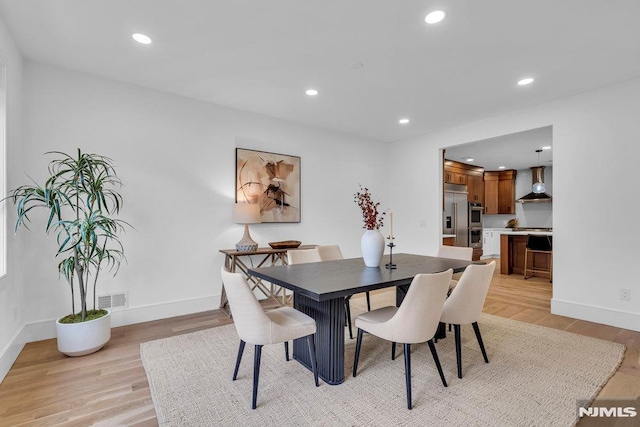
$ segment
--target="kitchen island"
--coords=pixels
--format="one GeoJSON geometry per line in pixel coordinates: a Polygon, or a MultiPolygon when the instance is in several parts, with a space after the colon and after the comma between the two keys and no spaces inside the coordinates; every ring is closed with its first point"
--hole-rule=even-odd
{"type": "MultiPolygon", "coordinates": [[[[529,234],[553,236],[551,229],[514,229],[501,232],[500,241],[500,270],[501,274],[517,274],[524,275],[524,270],[525,250],[527,238],[529,234]]],[[[552,261],[552,254],[536,254],[529,258],[529,268],[545,270],[549,269],[552,261]]],[[[540,277],[549,278],[548,274],[534,271],[533,276],[540,277]]]]}

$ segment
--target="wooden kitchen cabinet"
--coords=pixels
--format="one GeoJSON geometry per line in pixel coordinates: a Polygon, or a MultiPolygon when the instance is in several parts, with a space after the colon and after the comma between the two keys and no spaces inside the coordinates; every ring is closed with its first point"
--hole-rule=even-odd
{"type": "Polygon", "coordinates": [[[506,170],[497,172],[490,171],[484,172],[485,208],[485,214],[515,214],[515,190],[516,170],[506,170]]]}
{"type": "Polygon", "coordinates": [[[445,159],[443,167],[443,182],[463,185],[467,185],[468,193],[468,201],[482,203],[484,196],[484,183],[483,178],[484,170],[483,168],[463,163],[445,159]]]}
{"type": "Polygon", "coordinates": [[[485,200],[485,192],[484,185],[483,174],[468,173],[467,177],[468,193],[468,202],[479,203],[484,206],[485,200]]]}
{"type": "Polygon", "coordinates": [[[463,185],[467,185],[467,175],[462,173],[450,171],[445,170],[444,175],[444,182],[446,183],[450,183],[463,185]]]}

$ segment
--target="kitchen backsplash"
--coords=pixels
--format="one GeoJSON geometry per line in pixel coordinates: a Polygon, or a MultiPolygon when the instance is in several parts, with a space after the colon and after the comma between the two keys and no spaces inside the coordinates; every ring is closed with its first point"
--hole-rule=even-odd
{"type": "MultiPolygon", "coordinates": [[[[549,203],[528,203],[526,204],[516,203],[516,211],[515,215],[483,215],[483,227],[488,228],[505,228],[508,221],[513,218],[517,218],[519,222],[519,227],[533,227],[552,228],[552,212],[553,202],[549,203]]],[[[516,198],[520,197],[531,191],[531,169],[517,170],[516,181],[516,198]]],[[[546,192],[552,195],[552,181],[553,183],[552,167],[547,167],[544,172],[545,176],[546,192]]]]}

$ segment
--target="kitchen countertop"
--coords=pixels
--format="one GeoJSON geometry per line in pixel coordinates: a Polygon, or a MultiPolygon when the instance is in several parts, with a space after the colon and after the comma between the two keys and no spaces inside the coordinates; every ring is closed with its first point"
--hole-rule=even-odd
{"type": "Polygon", "coordinates": [[[443,233],[442,238],[453,238],[457,236],[454,234],[444,234],[443,233]]]}
{"type": "Polygon", "coordinates": [[[524,230],[515,230],[508,228],[485,228],[482,230],[489,231],[493,231],[501,233],[499,234],[520,235],[526,235],[530,234],[539,235],[546,235],[553,236],[553,231],[524,230]]]}

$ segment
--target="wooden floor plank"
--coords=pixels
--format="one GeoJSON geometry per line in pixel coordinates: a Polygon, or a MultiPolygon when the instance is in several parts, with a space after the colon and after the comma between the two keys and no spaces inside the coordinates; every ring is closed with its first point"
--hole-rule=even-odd
{"type": "MultiPolygon", "coordinates": [[[[231,319],[218,309],[206,312],[113,328],[111,341],[98,353],[78,358],[70,358],[58,353],[55,340],[46,340],[27,344],[0,386],[0,426],[46,426],[127,425],[146,427],[157,425],[147,379],[140,360],[139,343],[232,323],[231,319]]],[[[550,314],[551,286],[547,280],[540,278],[524,280],[518,275],[505,276],[496,271],[484,307],[485,312],[503,317],[621,343],[628,347],[620,367],[600,393],[600,397],[640,397],[640,333],[623,329],[550,314]]],[[[374,308],[394,302],[395,292],[387,290],[372,292],[372,304],[374,308]]],[[[364,293],[352,297],[351,305],[354,316],[367,309],[364,293]]]]}

